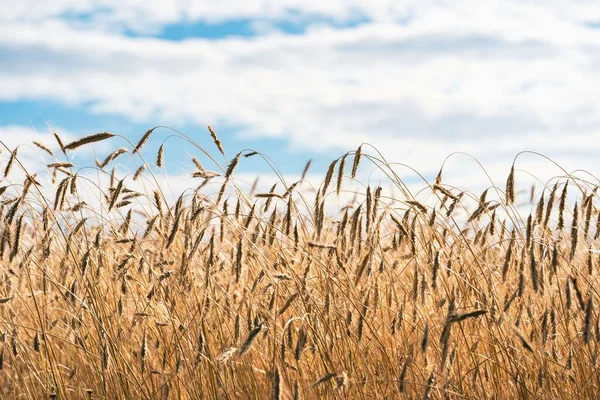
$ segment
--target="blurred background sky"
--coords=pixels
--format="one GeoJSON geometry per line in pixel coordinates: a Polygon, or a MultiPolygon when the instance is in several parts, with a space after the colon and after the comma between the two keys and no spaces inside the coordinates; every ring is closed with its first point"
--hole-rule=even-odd
{"type": "MultiPolygon", "coordinates": [[[[285,174],[299,174],[309,158],[318,172],[324,173],[329,161],[367,141],[382,151],[390,161],[409,164],[427,176],[434,176],[448,153],[461,150],[478,159],[494,177],[505,180],[514,156],[521,150],[540,151],[571,171],[580,167],[597,174],[600,166],[600,9],[597,1],[470,1],[252,0],[248,1],[136,0],[1,0],[0,31],[0,139],[12,146],[33,140],[51,141],[52,129],[69,138],[105,131],[123,134],[135,142],[148,128],[165,124],[181,130],[217,155],[205,127],[212,124],[224,143],[228,159],[246,147],[268,154],[285,174]]],[[[182,140],[169,139],[167,161],[172,168],[189,168],[188,147],[182,140]]],[[[467,180],[475,164],[464,156],[456,156],[445,173],[467,180]]],[[[538,157],[524,156],[520,165],[533,173],[543,173],[552,165],[538,157]]],[[[154,144],[164,141],[170,133],[162,130],[152,137],[154,144]]],[[[269,168],[257,162],[251,167],[261,174],[269,168]]]]}

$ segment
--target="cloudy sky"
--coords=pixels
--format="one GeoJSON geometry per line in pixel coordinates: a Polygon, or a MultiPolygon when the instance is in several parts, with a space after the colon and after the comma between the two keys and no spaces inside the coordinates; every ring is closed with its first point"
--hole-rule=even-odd
{"type": "MultiPolygon", "coordinates": [[[[580,168],[596,173],[600,164],[600,8],[595,1],[460,1],[264,0],[241,1],[143,0],[0,0],[0,139],[12,145],[35,139],[49,141],[52,128],[69,138],[106,130],[137,140],[150,127],[164,124],[181,130],[214,152],[205,125],[214,126],[225,145],[227,158],[248,147],[268,154],[284,173],[299,173],[308,159],[313,158],[316,172],[325,170],[329,161],[367,141],[392,161],[408,164],[427,176],[434,176],[447,154],[464,151],[479,160],[499,182],[506,177],[515,154],[523,150],[540,151],[571,171],[580,168]]],[[[465,155],[452,158],[446,173],[464,177],[473,173],[477,165],[465,155]]],[[[185,164],[183,154],[194,153],[181,140],[169,139],[167,157],[174,166],[185,164]]],[[[518,165],[534,173],[546,172],[552,165],[540,157],[524,156],[518,165]]],[[[154,145],[170,135],[164,129],[154,136],[154,145]]],[[[266,167],[258,163],[251,168],[263,173],[266,167]]]]}

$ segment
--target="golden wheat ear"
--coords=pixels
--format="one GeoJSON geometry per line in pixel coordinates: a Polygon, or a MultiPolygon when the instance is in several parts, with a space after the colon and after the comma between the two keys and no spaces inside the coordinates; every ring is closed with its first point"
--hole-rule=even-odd
{"type": "Polygon", "coordinates": [[[147,143],[151,135],[156,128],[157,127],[154,127],[145,132],[144,134],[134,148],[133,153],[134,154],[140,151],[143,146],[147,143]]]}
{"type": "Polygon", "coordinates": [[[506,200],[507,204],[513,204],[515,201],[515,192],[514,185],[515,187],[514,176],[514,164],[513,164],[510,171],[509,175],[507,179],[505,192],[506,200]]]}
{"type": "Polygon", "coordinates": [[[208,129],[213,141],[223,156],[224,156],[224,150],[222,144],[213,128],[211,126],[207,126],[208,129]]]}
{"type": "Polygon", "coordinates": [[[74,141],[68,144],[63,147],[64,150],[73,150],[87,144],[93,143],[105,140],[111,138],[115,136],[113,133],[106,132],[100,133],[90,135],[74,141]]]}

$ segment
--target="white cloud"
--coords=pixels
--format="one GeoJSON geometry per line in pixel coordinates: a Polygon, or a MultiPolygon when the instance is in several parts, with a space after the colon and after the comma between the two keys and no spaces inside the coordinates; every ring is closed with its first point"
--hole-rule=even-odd
{"type": "Polygon", "coordinates": [[[584,23],[600,20],[600,14],[592,2],[569,3],[503,2],[404,3],[400,8],[393,2],[284,1],[229,2],[162,2],[158,3],[105,1],[95,2],[54,2],[33,7],[10,7],[0,28],[0,83],[2,100],[46,99],[84,106],[97,113],[115,113],[153,124],[187,122],[241,127],[241,134],[251,137],[278,137],[307,150],[344,152],[366,141],[381,149],[390,161],[402,161],[429,175],[436,172],[446,155],[453,151],[469,152],[504,178],[517,151],[529,149],[544,152],[571,167],[595,168],[600,130],[600,75],[599,30],[587,28],[584,23]],[[166,41],[153,38],[134,38],[88,26],[78,27],[60,17],[66,13],[90,13],[111,23],[143,27],[192,20],[214,21],[238,18],[285,19],[292,15],[322,15],[342,21],[365,15],[371,22],[352,28],[310,27],[305,34],[292,36],[274,32],[248,39],[166,41]]]}
{"type": "MultiPolygon", "coordinates": [[[[502,14],[515,19],[526,18],[533,23],[543,23],[548,17],[580,22],[598,22],[600,12],[595,1],[585,0],[575,3],[563,0],[532,1],[493,1],[469,0],[455,1],[423,0],[419,1],[409,0],[400,1],[392,0],[264,0],[242,1],[237,0],[207,1],[173,0],[169,1],[155,0],[57,0],[50,2],[41,2],[37,0],[22,0],[18,2],[0,0],[3,11],[0,19],[6,21],[30,21],[41,22],[58,18],[67,19],[76,26],[123,28],[146,31],[160,29],[163,25],[184,22],[202,21],[210,23],[239,19],[246,19],[266,21],[273,20],[307,20],[315,16],[325,17],[337,22],[352,21],[362,18],[380,22],[404,22],[425,17],[436,19],[441,29],[456,19],[469,19],[474,23],[485,24],[489,16],[502,14]]],[[[495,23],[486,27],[493,30],[495,23]]]]}
{"type": "Polygon", "coordinates": [[[159,27],[163,24],[191,21],[219,22],[234,19],[258,19],[262,20],[281,19],[298,19],[316,15],[331,18],[338,21],[352,20],[366,16],[379,19],[405,15],[419,3],[412,1],[400,5],[392,1],[337,0],[321,1],[289,0],[264,0],[252,1],[224,0],[220,2],[179,0],[165,1],[153,0],[147,1],[131,0],[127,1],[105,0],[59,0],[41,3],[35,0],[25,0],[10,4],[5,0],[0,2],[5,11],[1,18],[5,20],[33,20],[37,22],[67,15],[75,16],[79,15],[96,24],[103,22],[111,26],[125,26],[129,28],[146,30],[159,27]]]}

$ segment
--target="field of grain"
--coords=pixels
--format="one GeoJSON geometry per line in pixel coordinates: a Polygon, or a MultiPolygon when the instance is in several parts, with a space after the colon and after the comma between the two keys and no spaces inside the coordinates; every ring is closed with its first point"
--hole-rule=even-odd
{"type": "Polygon", "coordinates": [[[225,153],[216,132],[209,127],[204,148],[180,133],[157,128],[90,165],[72,165],[71,154],[85,148],[127,141],[110,133],[94,134],[67,144],[56,134],[50,143],[25,144],[40,153],[35,168],[20,158],[18,149],[2,148],[0,246],[0,398],[59,399],[222,399],[529,398],[595,398],[599,392],[600,376],[596,367],[599,339],[598,284],[600,217],[596,182],[567,174],[537,185],[535,190],[519,186],[519,166],[506,165],[506,185],[475,193],[444,184],[443,171],[416,196],[374,148],[364,145],[332,162],[317,188],[304,180],[277,183],[271,190],[241,189],[236,180],[236,169],[247,159],[264,155],[246,150],[219,166],[225,153]],[[147,139],[168,135],[179,135],[199,157],[188,162],[195,186],[173,188],[178,194],[171,201],[155,177],[164,166],[164,146],[152,149],[147,139]],[[360,181],[361,171],[378,170],[395,190],[360,181]],[[115,165],[124,158],[137,160],[139,169],[122,174],[115,165]]]}

